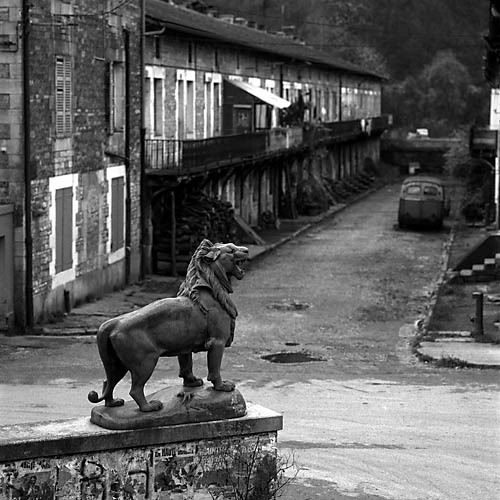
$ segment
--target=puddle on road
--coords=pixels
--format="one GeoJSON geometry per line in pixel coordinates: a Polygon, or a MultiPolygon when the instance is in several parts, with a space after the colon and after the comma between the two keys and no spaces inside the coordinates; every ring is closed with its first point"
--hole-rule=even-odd
{"type": "Polygon", "coordinates": [[[318,361],[325,361],[325,359],[316,355],[310,353],[304,352],[281,352],[272,354],[264,355],[260,358],[269,361],[273,363],[302,363],[318,361]]]}
{"type": "Polygon", "coordinates": [[[308,303],[304,302],[300,302],[295,300],[288,302],[285,301],[281,302],[275,302],[268,305],[267,304],[267,308],[282,311],[298,311],[305,310],[313,306],[308,303]]]}

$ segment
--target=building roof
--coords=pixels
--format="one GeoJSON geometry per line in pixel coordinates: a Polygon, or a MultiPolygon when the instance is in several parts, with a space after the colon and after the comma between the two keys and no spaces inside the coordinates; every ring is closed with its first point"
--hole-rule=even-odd
{"type": "Polygon", "coordinates": [[[357,65],[334,58],[311,47],[289,37],[269,33],[262,30],[228,22],[187,8],[169,3],[165,0],[146,0],[146,18],[148,22],[158,23],[170,29],[208,39],[237,45],[274,55],[308,63],[318,64],[329,68],[359,75],[367,76],[379,79],[385,79],[383,75],[364,69],[357,65]]]}

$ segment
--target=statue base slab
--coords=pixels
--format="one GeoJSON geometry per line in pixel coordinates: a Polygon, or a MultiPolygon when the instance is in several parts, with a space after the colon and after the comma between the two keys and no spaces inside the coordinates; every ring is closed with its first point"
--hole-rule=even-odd
{"type": "Polygon", "coordinates": [[[230,392],[216,391],[211,387],[200,387],[190,388],[181,386],[163,389],[148,396],[147,401],[158,400],[163,403],[163,409],[151,412],[141,412],[134,400],[128,401],[122,406],[114,407],[99,406],[92,409],[91,416],[91,422],[103,428],[114,430],[139,429],[200,422],[238,418],[246,415],[246,403],[240,392],[236,389],[230,392]]]}
{"type": "Polygon", "coordinates": [[[262,491],[263,485],[273,485],[277,472],[277,433],[283,426],[282,415],[248,401],[246,415],[240,418],[127,430],[109,430],[91,423],[88,417],[0,426],[0,486],[0,498],[58,498],[62,500],[115,498],[140,500],[147,499],[191,500],[243,498],[250,491],[263,492],[258,498],[272,498],[271,491],[262,491]],[[29,485],[35,485],[40,494],[27,494],[29,485]]]}

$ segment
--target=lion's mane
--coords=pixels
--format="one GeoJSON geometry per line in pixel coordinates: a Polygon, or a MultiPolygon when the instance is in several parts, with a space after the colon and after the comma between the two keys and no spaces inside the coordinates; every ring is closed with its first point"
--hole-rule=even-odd
{"type": "Polygon", "coordinates": [[[199,288],[209,288],[214,297],[233,320],[237,317],[237,310],[229,295],[232,291],[229,283],[224,285],[216,274],[211,265],[203,258],[218,245],[212,243],[208,239],[204,239],[195,251],[188,266],[185,279],[181,284],[178,291],[177,296],[184,296],[189,298],[200,307],[202,311],[206,313],[206,309],[200,301],[199,292],[199,288]]]}

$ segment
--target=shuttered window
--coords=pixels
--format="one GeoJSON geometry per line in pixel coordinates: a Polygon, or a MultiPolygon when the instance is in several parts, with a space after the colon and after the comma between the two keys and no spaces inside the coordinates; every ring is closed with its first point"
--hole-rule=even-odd
{"type": "Polygon", "coordinates": [[[57,56],[56,59],[56,100],[55,104],[56,112],[56,134],[59,136],[69,135],[72,131],[72,62],[70,58],[61,56],[57,56]]]}
{"type": "Polygon", "coordinates": [[[111,252],[116,251],[124,246],[124,177],[117,177],[112,179],[111,184],[111,252]]]}
{"type": "Polygon", "coordinates": [[[154,100],[153,104],[154,118],[154,135],[158,137],[163,137],[163,79],[158,78],[154,78],[153,82],[154,84],[154,100]]]}
{"type": "Polygon", "coordinates": [[[125,124],[125,77],[124,64],[120,62],[109,62],[107,69],[107,77],[108,87],[106,90],[107,94],[106,113],[110,123],[110,131],[112,132],[123,131],[125,124]]]}
{"type": "Polygon", "coordinates": [[[72,248],[73,232],[73,188],[69,187],[56,190],[55,197],[56,206],[55,207],[56,216],[55,227],[56,242],[55,259],[55,267],[56,273],[71,269],[73,264],[72,248]]]}

